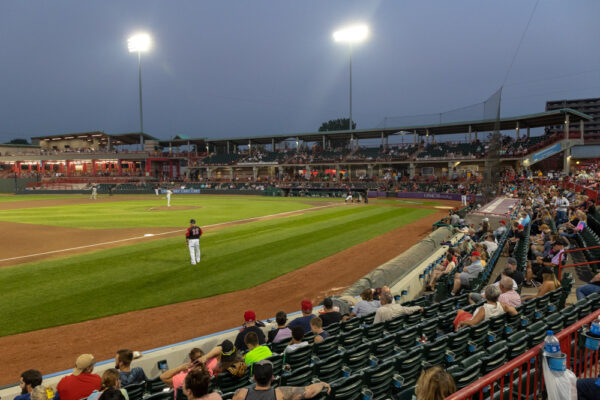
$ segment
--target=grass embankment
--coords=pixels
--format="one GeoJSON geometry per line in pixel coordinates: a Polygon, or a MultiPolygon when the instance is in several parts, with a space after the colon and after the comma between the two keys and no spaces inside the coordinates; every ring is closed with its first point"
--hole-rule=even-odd
{"type": "MultiPolygon", "coordinates": [[[[183,237],[163,239],[61,259],[38,262],[0,269],[1,294],[0,311],[3,321],[0,327],[0,336],[82,321],[115,314],[205,297],[252,287],[431,214],[435,210],[388,207],[365,206],[328,208],[286,218],[267,220],[229,227],[208,233],[201,239],[202,261],[199,266],[191,266],[183,237]]],[[[287,202],[266,203],[270,214],[287,202]]],[[[84,215],[76,217],[80,222],[85,220],[84,215]]]]}

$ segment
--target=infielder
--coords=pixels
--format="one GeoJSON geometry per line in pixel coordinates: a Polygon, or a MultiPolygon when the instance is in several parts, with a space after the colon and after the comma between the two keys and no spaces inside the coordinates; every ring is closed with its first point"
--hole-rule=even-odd
{"type": "Polygon", "coordinates": [[[166,195],[167,201],[167,206],[170,207],[171,195],[174,193],[170,190],[172,189],[167,189],[166,195]]]}
{"type": "Polygon", "coordinates": [[[200,262],[201,258],[199,243],[200,236],[202,235],[202,229],[194,224],[197,222],[192,218],[190,221],[191,226],[187,229],[186,234],[186,244],[189,249],[191,260],[191,264],[195,265],[200,262]]]}

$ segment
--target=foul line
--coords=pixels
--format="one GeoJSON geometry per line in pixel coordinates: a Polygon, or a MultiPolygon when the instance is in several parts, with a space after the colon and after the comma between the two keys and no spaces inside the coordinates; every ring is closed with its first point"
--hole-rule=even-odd
{"type": "MultiPolygon", "coordinates": [[[[184,232],[187,230],[185,229],[179,229],[177,230],[153,234],[153,236],[141,236],[117,240],[81,246],[65,249],[55,250],[33,254],[2,259],[0,259],[0,263],[2,262],[45,255],[71,251],[76,250],[124,242],[158,236],[184,232]]],[[[230,221],[208,225],[203,226],[203,228],[208,228],[237,223],[242,222],[248,222],[261,219],[308,211],[318,210],[319,209],[332,207],[332,205],[327,205],[325,206],[314,207],[310,208],[297,210],[274,214],[248,218],[239,220],[230,221]]]]}

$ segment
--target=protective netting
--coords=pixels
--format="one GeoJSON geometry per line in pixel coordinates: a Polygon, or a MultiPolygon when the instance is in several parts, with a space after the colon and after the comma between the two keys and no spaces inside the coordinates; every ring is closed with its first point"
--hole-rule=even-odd
{"type": "Polygon", "coordinates": [[[391,117],[387,117],[377,126],[378,128],[395,127],[403,127],[408,128],[412,126],[437,125],[459,122],[489,120],[499,118],[499,112],[500,108],[502,87],[484,101],[478,103],[444,112],[418,115],[391,117]]]}

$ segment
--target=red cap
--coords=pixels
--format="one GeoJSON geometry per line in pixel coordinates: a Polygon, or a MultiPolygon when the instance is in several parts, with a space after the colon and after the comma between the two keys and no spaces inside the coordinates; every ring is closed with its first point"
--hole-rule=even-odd
{"type": "Polygon", "coordinates": [[[517,226],[517,229],[524,229],[524,226],[520,224],[517,226]]]}
{"type": "Polygon", "coordinates": [[[312,311],[312,303],[310,299],[304,299],[301,303],[301,305],[302,311],[312,311]]]}
{"type": "Polygon", "coordinates": [[[482,255],[477,251],[473,251],[471,255],[473,256],[477,256],[478,257],[482,255]]]}
{"type": "Polygon", "coordinates": [[[506,225],[506,221],[504,220],[500,220],[500,222],[499,220],[500,224],[506,225]]]}
{"type": "Polygon", "coordinates": [[[245,322],[251,322],[256,320],[256,316],[254,311],[250,310],[249,310],[245,312],[244,315],[245,322]]]}

